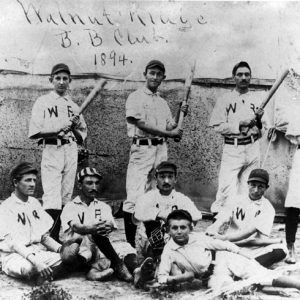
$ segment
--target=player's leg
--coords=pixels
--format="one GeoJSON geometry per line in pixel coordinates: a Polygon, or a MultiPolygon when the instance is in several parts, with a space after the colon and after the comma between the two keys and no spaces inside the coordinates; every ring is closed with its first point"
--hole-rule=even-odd
{"type": "Polygon", "coordinates": [[[124,219],[124,223],[126,239],[134,248],[135,246],[135,237],[136,233],[137,225],[132,222],[133,218],[135,203],[137,199],[145,193],[145,188],[147,181],[149,171],[152,169],[155,160],[156,146],[138,146],[134,144],[131,147],[130,157],[127,171],[126,184],[127,199],[123,202],[124,219]]]}
{"type": "Polygon", "coordinates": [[[61,188],[62,174],[64,163],[64,152],[62,148],[55,145],[46,145],[43,151],[41,166],[41,175],[43,190],[44,191],[43,198],[43,208],[50,214],[54,221],[53,227],[51,228],[50,233],[51,237],[58,241],[59,241],[59,236],[61,205],[62,201],[61,194],[61,188]]]}
{"type": "Polygon", "coordinates": [[[211,212],[217,213],[226,205],[228,205],[227,200],[229,196],[233,196],[237,194],[238,182],[238,175],[243,167],[245,163],[245,155],[244,146],[240,146],[228,145],[224,145],[219,174],[218,190],[216,196],[216,200],[212,203],[211,208],[211,212]]]}
{"type": "Polygon", "coordinates": [[[271,267],[273,264],[282,261],[287,255],[287,251],[288,253],[286,246],[283,244],[273,244],[266,246],[259,249],[260,250],[255,256],[255,260],[261,264],[263,266],[267,268],[271,267]]]}
{"type": "Polygon", "coordinates": [[[97,234],[93,234],[92,236],[93,240],[101,252],[111,261],[112,267],[114,270],[117,277],[122,280],[129,282],[133,280],[133,278],[123,261],[119,256],[114,248],[111,243],[108,237],[97,234]]]}

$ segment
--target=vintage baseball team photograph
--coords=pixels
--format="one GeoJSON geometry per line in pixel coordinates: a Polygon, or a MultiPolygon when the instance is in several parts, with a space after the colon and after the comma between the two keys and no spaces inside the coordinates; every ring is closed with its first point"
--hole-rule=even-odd
{"type": "Polygon", "coordinates": [[[2,0],[0,16],[1,40],[0,65],[0,300],[105,299],[174,299],[178,300],[213,299],[300,299],[300,233],[298,229],[300,213],[300,101],[300,1],[181,1],[23,0],[2,0]]]}

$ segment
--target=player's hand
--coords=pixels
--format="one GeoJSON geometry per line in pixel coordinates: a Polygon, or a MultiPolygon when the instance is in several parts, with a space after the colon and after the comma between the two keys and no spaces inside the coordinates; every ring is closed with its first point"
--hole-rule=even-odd
{"type": "Polygon", "coordinates": [[[106,235],[110,234],[113,230],[113,225],[110,223],[106,223],[105,226],[106,231],[106,235]]]}
{"type": "Polygon", "coordinates": [[[258,108],[255,113],[257,119],[261,120],[261,119],[264,114],[264,110],[262,108],[258,108]]]}
{"type": "Polygon", "coordinates": [[[100,235],[106,235],[107,230],[106,225],[106,221],[103,221],[101,220],[97,222],[97,224],[96,222],[94,226],[95,230],[95,234],[96,233],[100,235]]]}
{"type": "Polygon", "coordinates": [[[80,121],[80,116],[79,115],[75,115],[70,118],[70,122],[73,124],[71,125],[75,127],[79,125],[80,121]]]}
{"type": "Polygon", "coordinates": [[[181,139],[183,134],[183,130],[181,128],[177,128],[176,126],[176,128],[170,131],[169,132],[169,137],[176,138],[177,138],[181,139]]]}
{"type": "Polygon", "coordinates": [[[53,272],[52,268],[48,266],[43,262],[39,260],[35,257],[33,258],[31,258],[31,262],[32,262],[38,274],[40,274],[42,278],[48,279],[52,277],[53,272]]]}

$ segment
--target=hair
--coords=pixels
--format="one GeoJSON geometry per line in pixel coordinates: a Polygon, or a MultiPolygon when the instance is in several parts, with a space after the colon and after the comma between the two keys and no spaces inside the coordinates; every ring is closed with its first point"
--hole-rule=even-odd
{"type": "Polygon", "coordinates": [[[244,61],[240,61],[242,62],[237,63],[234,67],[232,71],[232,75],[235,76],[236,74],[237,69],[241,67],[245,67],[249,69],[250,70],[250,74],[252,73],[251,69],[248,63],[244,61]]]}
{"type": "Polygon", "coordinates": [[[192,219],[191,215],[188,211],[181,209],[176,209],[178,210],[174,210],[168,215],[167,220],[167,225],[171,219],[174,220],[186,220],[192,223],[192,219]]]}

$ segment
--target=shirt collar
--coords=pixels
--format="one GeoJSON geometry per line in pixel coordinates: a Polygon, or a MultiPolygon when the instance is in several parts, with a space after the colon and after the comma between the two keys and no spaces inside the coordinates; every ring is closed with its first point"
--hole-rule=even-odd
{"type": "MultiPolygon", "coordinates": [[[[75,204],[79,204],[87,206],[87,204],[82,201],[80,197],[81,196],[78,196],[74,198],[73,201],[75,204]]],[[[90,204],[92,203],[96,203],[100,201],[99,200],[95,198],[90,204]]]]}
{"type": "Polygon", "coordinates": [[[154,93],[151,91],[145,86],[144,85],[143,89],[142,89],[145,94],[153,96],[160,96],[160,95],[158,91],[154,93]]]}
{"type": "Polygon", "coordinates": [[[11,195],[11,197],[16,203],[24,205],[25,204],[29,202],[30,202],[30,198],[32,197],[28,197],[28,200],[25,202],[18,198],[14,192],[12,192],[11,195]]]}

